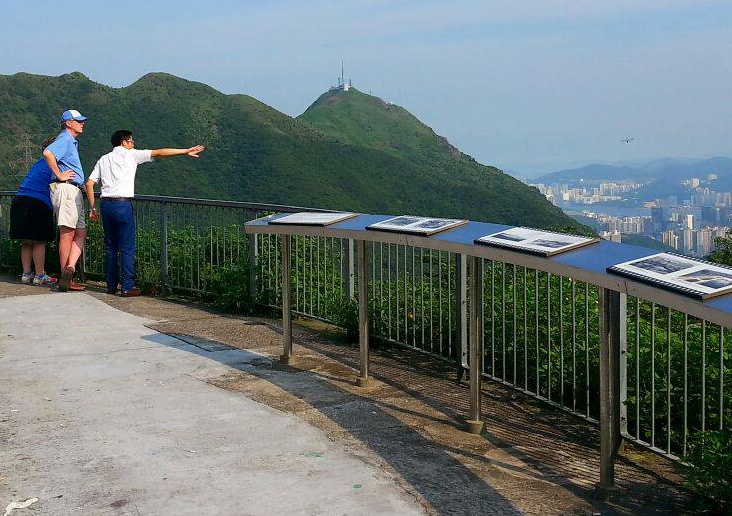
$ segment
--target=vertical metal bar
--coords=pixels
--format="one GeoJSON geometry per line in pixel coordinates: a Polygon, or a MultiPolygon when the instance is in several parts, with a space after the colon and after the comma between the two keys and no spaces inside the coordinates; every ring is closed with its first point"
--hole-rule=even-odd
{"type": "Polygon", "coordinates": [[[577,381],[576,369],[577,365],[576,356],[576,347],[577,343],[576,334],[576,282],[573,278],[571,281],[572,289],[571,287],[572,306],[571,310],[572,316],[572,410],[576,412],[577,400],[577,381]]]}
{"type": "Polygon", "coordinates": [[[392,275],[391,258],[391,254],[392,244],[388,244],[387,253],[387,261],[388,289],[387,293],[388,295],[388,329],[389,327],[388,336],[391,340],[392,337],[392,320],[391,299],[392,295],[391,294],[393,289],[392,284],[392,275]]]}
{"type": "Polygon", "coordinates": [[[430,307],[430,351],[433,351],[433,340],[435,335],[434,316],[434,310],[433,301],[434,297],[432,294],[432,276],[433,278],[432,269],[432,250],[431,248],[428,254],[430,263],[429,270],[430,279],[429,284],[429,294],[426,299],[429,299],[430,307]]]}
{"type": "Polygon", "coordinates": [[[255,234],[247,234],[247,249],[249,272],[249,302],[253,304],[255,303],[257,296],[258,283],[257,279],[257,262],[259,253],[257,235],[255,234]]]}
{"type": "Polygon", "coordinates": [[[458,381],[462,376],[462,370],[468,366],[468,305],[467,286],[468,276],[466,255],[460,254],[457,258],[457,269],[456,274],[458,285],[456,290],[459,319],[459,341],[460,345],[457,351],[458,381]]]}
{"type": "Polygon", "coordinates": [[[347,241],[346,252],[346,259],[348,262],[348,299],[355,299],[356,295],[356,287],[354,280],[356,276],[355,264],[353,258],[353,239],[349,238],[347,241]]]}
{"type": "Polygon", "coordinates": [[[506,379],[506,274],[507,268],[505,262],[502,262],[501,273],[502,284],[501,299],[501,316],[502,320],[501,327],[501,346],[502,350],[501,363],[501,378],[504,382],[506,379]]]}
{"type": "Polygon", "coordinates": [[[539,273],[536,268],[534,272],[535,279],[534,286],[535,322],[535,394],[539,396],[540,386],[539,363],[540,365],[539,356],[539,273]]]}
{"type": "Polygon", "coordinates": [[[656,399],[655,380],[655,346],[656,324],[656,305],[655,302],[651,304],[651,351],[650,355],[651,363],[651,412],[650,419],[651,429],[650,444],[653,448],[655,445],[655,403],[656,399]]]}
{"type": "Polygon", "coordinates": [[[527,283],[527,275],[528,271],[525,266],[523,269],[523,330],[524,336],[523,340],[524,346],[524,382],[523,386],[525,390],[528,390],[528,316],[527,309],[528,305],[527,300],[528,292],[527,283]]]}
{"type": "Polygon", "coordinates": [[[640,402],[641,398],[640,387],[640,306],[641,300],[636,297],[635,327],[636,325],[635,344],[635,397],[636,401],[635,412],[635,417],[636,429],[635,438],[640,440],[640,402]]]}
{"type": "Polygon", "coordinates": [[[425,332],[425,328],[426,318],[424,289],[425,285],[424,276],[424,249],[420,247],[420,315],[421,337],[421,343],[422,349],[426,349],[425,332]]]}
{"type": "Polygon", "coordinates": [[[403,310],[404,314],[403,318],[404,334],[404,343],[408,345],[408,278],[407,257],[408,249],[405,245],[404,249],[403,264],[403,310]]]}
{"type": "Polygon", "coordinates": [[[618,381],[619,399],[618,405],[619,409],[619,436],[627,435],[627,426],[628,422],[627,407],[627,388],[628,384],[627,363],[628,348],[627,329],[628,320],[627,317],[627,295],[622,294],[621,299],[620,312],[619,317],[622,317],[621,325],[619,331],[621,332],[619,346],[620,346],[618,359],[619,363],[618,381]]]}
{"type": "Polygon", "coordinates": [[[512,274],[512,294],[513,292],[512,301],[513,323],[513,338],[512,342],[513,358],[513,377],[512,382],[516,387],[518,383],[517,378],[517,320],[516,299],[517,286],[516,265],[513,263],[512,274]]]}
{"type": "Polygon", "coordinates": [[[357,384],[362,387],[366,386],[370,383],[369,368],[369,336],[368,303],[367,256],[366,243],[359,239],[356,243],[357,262],[359,317],[359,339],[360,361],[360,375],[357,380],[357,384]]]}
{"type": "Polygon", "coordinates": [[[443,294],[442,275],[442,251],[438,251],[438,297],[438,326],[439,336],[438,349],[440,354],[442,354],[443,344],[443,327],[442,298],[443,294]]]}
{"type": "Polygon", "coordinates": [[[563,407],[564,403],[564,333],[563,310],[564,303],[563,302],[563,287],[564,277],[559,275],[559,323],[558,327],[559,331],[560,359],[560,373],[559,377],[560,381],[560,397],[559,402],[563,407]]]}
{"type": "Polygon", "coordinates": [[[452,287],[452,257],[454,256],[455,262],[457,265],[457,257],[458,256],[448,252],[447,269],[447,273],[448,277],[447,281],[448,289],[447,302],[448,308],[447,312],[448,316],[448,322],[447,320],[448,328],[447,335],[448,339],[447,346],[448,351],[447,356],[453,349],[453,306],[451,302],[452,296],[455,291],[452,287]]]}
{"type": "Polygon", "coordinates": [[[589,328],[589,284],[585,283],[585,382],[586,404],[585,408],[587,417],[590,417],[590,371],[589,348],[590,343],[589,338],[590,329],[589,328]]]}
{"type": "Polygon", "coordinates": [[[400,341],[400,319],[399,315],[400,301],[399,295],[400,275],[400,262],[399,258],[400,246],[396,244],[395,249],[396,254],[395,259],[395,273],[396,281],[395,302],[394,306],[395,310],[395,321],[396,325],[395,332],[395,337],[397,341],[400,341]]]}
{"type": "Polygon", "coordinates": [[[688,425],[688,314],[684,314],[684,332],[683,341],[684,363],[684,384],[683,395],[684,399],[683,418],[683,438],[682,455],[685,456],[687,451],[688,425]]]}
{"type": "Polygon", "coordinates": [[[666,329],[667,345],[666,353],[667,355],[666,382],[667,400],[666,398],[667,421],[667,435],[666,452],[671,453],[671,393],[672,388],[671,377],[671,318],[672,320],[671,308],[667,308],[668,311],[667,316],[667,331],[666,329]]]}
{"type": "Polygon", "coordinates": [[[601,446],[600,483],[598,487],[603,491],[612,489],[614,485],[614,465],[620,441],[619,374],[620,351],[623,346],[622,342],[625,338],[626,320],[625,316],[627,300],[626,295],[607,289],[601,288],[598,295],[600,351],[600,418],[601,446]]]}
{"type": "Polygon", "coordinates": [[[706,429],[706,321],[702,320],[702,366],[701,389],[702,387],[701,396],[701,401],[702,405],[701,410],[701,430],[703,433],[706,429]]]}
{"type": "Polygon", "coordinates": [[[416,262],[415,260],[416,248],[412,247],[411,283],[412,287],[411,314],[412,347],[417,347],[417,341],[416,337],[417,333],[416,329],[417,319],[417,312],[416,308],[417,304],[416,299],[416,262]]]}
{"type": "Polygon", "coordinates": [[[719,430],[724,430],[724,327],[720,326],[719,347],[720,358],[719,369],[719,415],[718,413],[719,421],[719,430]]]}
{"type": "Polygon", "coordinates": [[[480,344],[482,337],[482,325],[483,321],[481,305],[483,304],[483,260],[477,257],[469,257],[470,266],[469,277],[470,287],[469,344],[469,366],[470,376],[469,411],[467,423],[470,433],[478,434],[482,432],[484,424],[481,418],[481,404],[480,394],[481,374],[482,352],[480,344]]]}
{"type": "Polygon", "coordinates": [[[163,202],[161,212],[161,287],[164,293],[169,290],[168,263],[168,233],[167,229],[168,225],[168,207],[166,203],[163,202]]]}
{"type": "Polygon", "coordinates": [[[491,375],[495,378],[495,306],[495,278],[496,262],[492,260],[491,263],[491,292],[490,307],[491,329],[491,375]]]}
{"type": "Polygon", "coordinates": [[[283,353],[280,358],[281,362],[288,364],[292,361],[292,321],[290,287],[291,278],[290,271],[290,255],[291,235],[281,235],[281,272],[282,294],[283,339],[283,353]]]}
{"type": "Polygon", "coordinates": [[[547,379],[547,399],[551,401],[552,381],[552,336],[551,313],[551,274],[547,272],[547,288],[546,292],[547,308],[547,360],[548,364],[547,379]]]}

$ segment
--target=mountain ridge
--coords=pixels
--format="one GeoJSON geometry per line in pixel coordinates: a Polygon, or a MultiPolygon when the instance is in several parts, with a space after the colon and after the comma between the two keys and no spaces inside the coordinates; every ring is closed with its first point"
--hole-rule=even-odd
{"type": "Polygon", "coordinates": [[[209,86],[164,73],[148,73],[124,88],[116,88],[93,82],[78,71],[57,77],[39,76],[30,74],[0,75],[0,123],[6,131],[0,132],[0,163],[13,163],[14,174],[0,175],[0,189],[15,189],[28,164],[19,165],[20,148],[34,146],[33,161],[39,156],[38,143],[59,130],[53,122],[64,108],[74,107],[90,118],[80,142],[81,161],[88,174],[97,158],[110,150],[109,135],[120,127],[134,131],[139,148],[182,147],[200,143],[208,147],[200,160],[172,159],[141,167],[137,177],[137,193],[273,203],[365,212],[443,216],[539,227],[570,228],[581,233],[585,229],[547,202],[536,189],[525,186],[497,169],[479,164],[450,144],[405,109],[356,91],[323,93],[300,117],[292,118],[246,94],[226,95],[209,86]]]}

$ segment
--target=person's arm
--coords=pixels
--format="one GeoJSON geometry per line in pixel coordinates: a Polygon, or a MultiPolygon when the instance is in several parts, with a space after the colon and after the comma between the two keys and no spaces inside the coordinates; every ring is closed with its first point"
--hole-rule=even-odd
{"type": "Polygon", "coordinates": [[[49,150],[45,149],[43,153],[44,158],[47,164],[53,173],[59,181],[66,181],[74,177],[75,174],[73,170],[60,171],[55,155],[49,150]]]}
{"type": "Polygon", "coordinates": [[[187,155],[193,158],[199,158],[198,153],[199,154],[205,150],[205,146],[200,145],[199,145],[185,149],[165,148],[151,150],[151,155],[153,158],[160,157],[166,157],[180,155],[187,155]]]}
{"type": "Polygon", "coordinates": [[[89,178],[85,183],[85,190],[89,206],[90,213],[89,214],[91,220],[95,222],[98,218],[98,214],[95,205],[94,186],[95,182],[89,178]]]}

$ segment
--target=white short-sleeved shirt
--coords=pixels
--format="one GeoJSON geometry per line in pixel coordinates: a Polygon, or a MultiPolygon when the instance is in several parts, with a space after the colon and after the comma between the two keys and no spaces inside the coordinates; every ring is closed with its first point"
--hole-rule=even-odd
{"type": "Polygon", "coordinates": [[[134,184],[136,171],[139,164],[153,161],[151,150],[127,149],[121,146],[117,146],[109,153],[101,157],[97,162],[89,177],[95,183],[101,182],[101,197],[134,197],[134,184]]]}

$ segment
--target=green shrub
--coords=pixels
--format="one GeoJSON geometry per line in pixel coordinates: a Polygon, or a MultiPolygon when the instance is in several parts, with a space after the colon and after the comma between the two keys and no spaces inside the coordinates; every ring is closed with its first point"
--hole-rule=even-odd
{"type": "Polygon", "coordinates": [[[732,510],[732,477],[730,473],[732,469],[732,430],[707,431],[694,435],[689,444],[689,452],[686,457],[687,467],[687,486],[694,491],[709,498],[719,505],[724,509],[732,510]]]}
{"type": "Polygon", "coordinates": [[[223,310],[232,311],[244,311],[250,309],[249,274],[249,266],[235,263],[213,267],[207,265],[201,275],[205,278],[207,283],[204,289],[210,292],[214,300],[215,305],[223,310]]]}

